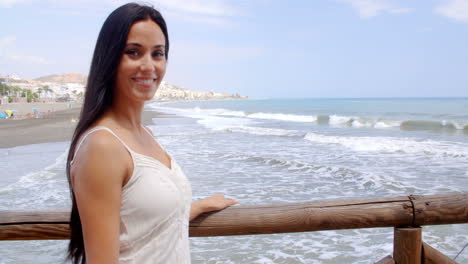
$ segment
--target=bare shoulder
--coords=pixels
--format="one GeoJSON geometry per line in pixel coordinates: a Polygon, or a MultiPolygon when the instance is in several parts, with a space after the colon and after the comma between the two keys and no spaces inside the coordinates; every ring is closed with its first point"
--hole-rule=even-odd
{"type": "Polygon", "coordinates": [[[76,155],[75,160],[71,169],[71,174],[73,181],[73,192],[79,212],[82,227],[87,261],[94,263],[116,263],[118,258],[119,238],[120,209],[122,198],[122,187],[127,174],[129,164],[126,160],[130,156],[125,148],[119,140],[108,131],[104,130],[99,130],[93,132],[86,137],[76,155]],[[104,258],[108,259],[105,261],[100,261],[104,258]],[[108,260],[112,257],[112,261],[108,260]]]}
{"type": "Polygon", "coordinates": [[[93,180],[97,180],[96,177],[113,177],[107,180],[116,180],[123,182],[132,166],[131,162],[131,158],[127,150],[117,138],[109,132],[105,130],[99,130],[91,133],[84,139],[77,153],[75,153],[74,162],[71,168],[71,173],[75,183],[76,179],[83,180],[91,180],[88,178],[93,177],[93,180]]]}

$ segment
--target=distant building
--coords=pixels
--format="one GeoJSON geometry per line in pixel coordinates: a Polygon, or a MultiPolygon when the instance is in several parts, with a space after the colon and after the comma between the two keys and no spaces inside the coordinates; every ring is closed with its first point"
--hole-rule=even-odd
{"type": "Polygon", "coordinates": [[[18,75],[14,74],[10,74],[8,77],[9,79],[17,81],[22,80],[18,75]]]}
{"type": "Polygon", "coordinates": [[[2,96],[4,97],[0,97],[0,105],[8,104],[9,103],[8,98],[7,96],[2,96]]]}

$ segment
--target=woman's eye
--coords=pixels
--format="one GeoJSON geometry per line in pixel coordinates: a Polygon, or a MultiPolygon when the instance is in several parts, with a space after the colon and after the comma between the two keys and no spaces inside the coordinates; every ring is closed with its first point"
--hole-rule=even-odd
{"type": "Polygon", "coordinates": [[[155,51],[153,54],[154,57],[160,57],[164,56],[164,52],[162,51],[155,51]]]}
{"type": "Polygon", "coordinates": [[[123,53],[133,56],[138,56],[138,54],[139,54],[137,50],[130,49],[132,50],[127,50],[123,53]]]}

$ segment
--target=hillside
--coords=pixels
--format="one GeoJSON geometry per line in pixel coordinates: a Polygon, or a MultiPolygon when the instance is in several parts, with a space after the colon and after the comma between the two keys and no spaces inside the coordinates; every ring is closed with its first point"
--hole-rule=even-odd
{"type": "MultiPolygon", "coordinates": [[[[238,94],[233,94],[221,93],[210,91],[193,91],[189,89],[177,86],[167,82],[163,81],[160,86],[153,99],[158,101],[173,100],[205,100],[240,99],[247,99],[247,96],[242,96],[238,94]]],[[[57,74],[45,76],[34,79],[36,81],[42,82],[57,83],[62,85],[68,83],[78,83],[85,86],[87,76],[79,73],[66,73],[64,74],[57,74]]]]}
{"type": "Polygon", "coordinates": [[[65,83],[76,83],[85,84],[87,79],[87,76],[80,73],[65,73],[63,74],[57,74],[45,76],[34,79],[34,80],[42,82],[46,82],[65,83]]]}

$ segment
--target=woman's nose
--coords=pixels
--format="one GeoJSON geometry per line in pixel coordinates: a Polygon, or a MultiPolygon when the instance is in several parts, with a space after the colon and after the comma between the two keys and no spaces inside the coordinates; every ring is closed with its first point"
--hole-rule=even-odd
{"type": "Polygon", "coordinates": [[[143,71],[153,71],[154,69],[154,67],[152,59],[150,55],[147,55],[142,57],[140,65],[140,70],[143,71]]]}

